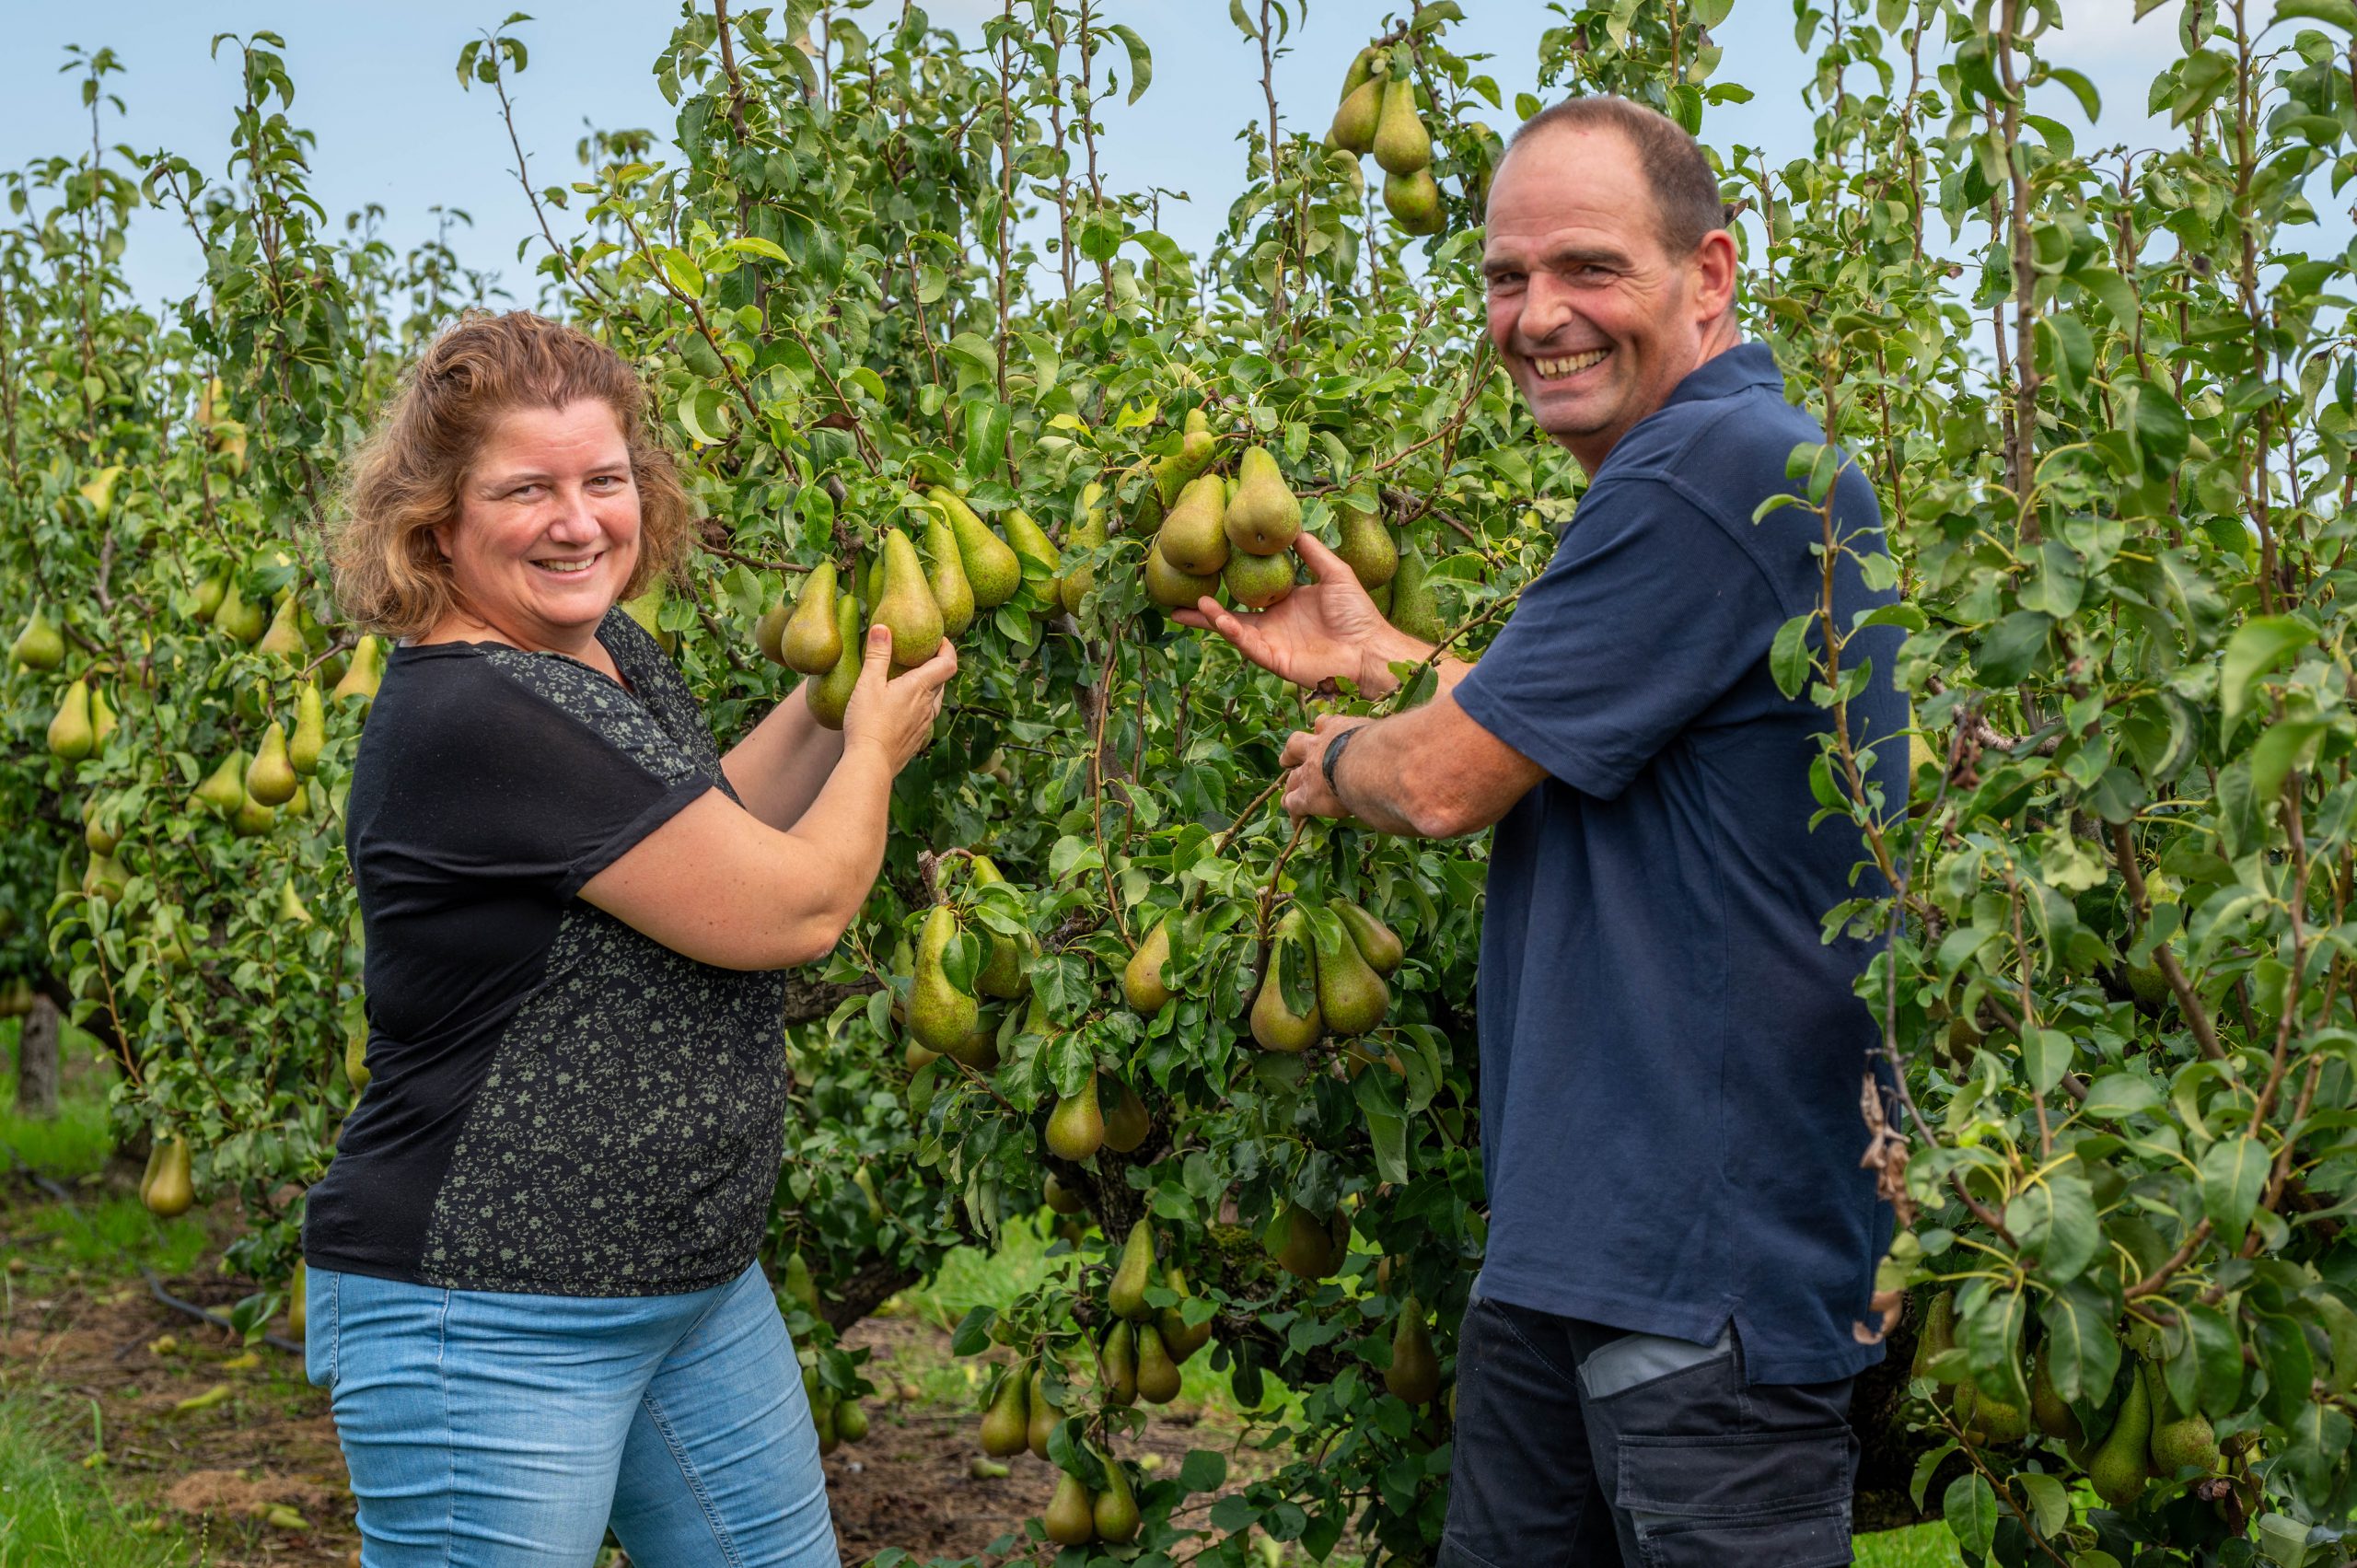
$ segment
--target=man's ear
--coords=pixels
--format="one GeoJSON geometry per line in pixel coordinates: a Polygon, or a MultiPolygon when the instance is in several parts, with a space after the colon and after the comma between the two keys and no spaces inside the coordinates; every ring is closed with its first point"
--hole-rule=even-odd
{"type": "Polygon", "coordinates": [[[1721,228],[1706,234],[1697,247],[1692,261],[1697,273],[1697,316],[1701,321],[1710,321],[1733,308],[1738,268],[1736,242],[1730,231],[1721,228]]]}

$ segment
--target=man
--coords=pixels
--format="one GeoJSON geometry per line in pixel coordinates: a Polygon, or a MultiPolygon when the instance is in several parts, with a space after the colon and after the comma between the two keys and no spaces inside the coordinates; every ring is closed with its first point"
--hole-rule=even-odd
{"type": "MultiPolygon", "coordinates": [[[[1485,261],[1490,336],[1538,424],[1591,477],[1573,525],[1478,667],[1443,658],[1439,694],[1420,708],[1375,721],[1329,716],[1285,747],[1287,809],[1394,833],[1446,838],[1495,826],[1479,984],[1482,1122],[1492,1230],[1459,1339],[1457,1438],[1442,1562],[1458,1568],[1523,1568],[1533,1563],[1793,1568],[1847,1562],[1854,1451],[1845,1420],[1852,1377],[1883,1353],[1861,1332],[1890,1221],[1859,1160],[1867,1141],[1858,1102],[1876,1033],[1851,985],[1869,956],[1862,943],[1820,941],[1821,915],[1849,896],[1862,848],[1837,821],[1813,833],[1809,773],[1827,714],[1778,691],[1765,659],[1777,627],[1818,603],[1822,519],[1805,505],[1752,517],[1815,424],[1786,401],[1768,348],[1740,343],[1733,311],[1738,268],[1713,172],[1692,138],[1658,113],[1615,99],[1580,99],[1537,116],[1519,132],[1490,192],[1485,261]]],[[[1332,553],[1303,536],[1318,582],[1262,615],[1190,611],[1265,668],[1306,685],[1339,676],[1376,695],[1397,685],[1389,666],[1433,652],[1387,626],[1332,553]]],[[[1908,721],[1888,677],[1898,633],[1877,630],[1849,641],[1844,664],[1872,660],[1872,681],[1848,710],[1859,731],[1894,741],[1908,721]]],[[[1835,518],[1856,550],[1882,549],[1872,485],[1852,468],[1835,487],[1835,518]]],[[[1848,562],[1838,575],[1837,621],[1880,601],[1848,562]]],[[[1875,772],[1888,799],[1903,799],[1905,746],[1884,745],[1875,772]]]]}

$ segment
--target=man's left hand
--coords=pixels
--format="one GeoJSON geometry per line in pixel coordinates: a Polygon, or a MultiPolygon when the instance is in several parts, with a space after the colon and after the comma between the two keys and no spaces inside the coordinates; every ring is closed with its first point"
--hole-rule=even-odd
{"type": "Polygon", "coordinates": [[[1281,756],[1281,765],[1289,771],[1283,797],[1285,809],[1293,818],[1346,819],[1353,815],[1329,786],[1322,769],[1326,750],[1338,736],[1373,722],[1363,716],[1328,714],[1318,716],[1311,731],[1296,732],[1290,736],[1281,756]]]}

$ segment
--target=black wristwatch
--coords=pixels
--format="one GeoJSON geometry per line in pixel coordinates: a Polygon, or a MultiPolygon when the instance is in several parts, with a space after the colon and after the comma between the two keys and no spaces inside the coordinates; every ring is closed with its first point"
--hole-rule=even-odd
{"type": "Polygon", "coordinates": [[[1361,725],[1343,731],[1334,738],[1324,751],[1321,763],[1321,772],[1329,791],[1340,801],[1339,788],[1336,782],[1336,770],[1339,760],[1351,739],[1365,726],[1361,725]]]}

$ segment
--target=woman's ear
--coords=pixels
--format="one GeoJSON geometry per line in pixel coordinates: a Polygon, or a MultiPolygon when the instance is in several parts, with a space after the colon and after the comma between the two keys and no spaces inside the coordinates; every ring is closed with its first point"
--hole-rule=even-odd
{"type": "Polygon", "coordinates": [[[447,521],[434,524],[429,530],[442,557],[446,562],[452,559],[451,540],[455,527],[455,522],[447,521]]]}

